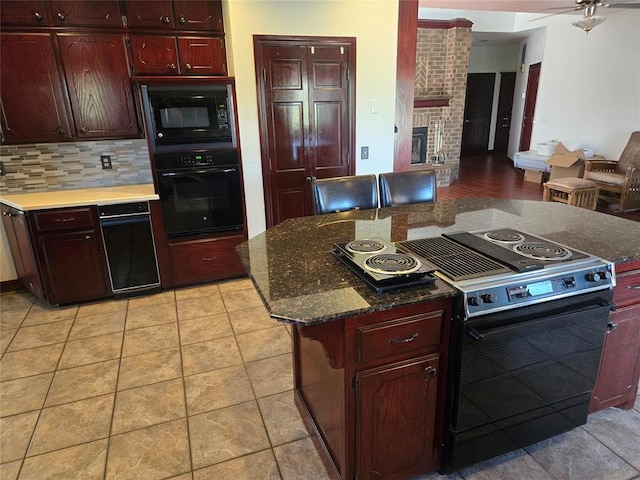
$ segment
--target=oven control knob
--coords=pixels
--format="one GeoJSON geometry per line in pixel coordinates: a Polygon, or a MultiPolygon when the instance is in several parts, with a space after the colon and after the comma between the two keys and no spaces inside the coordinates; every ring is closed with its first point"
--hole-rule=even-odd
{"type": "Polygon", "coordinates": [[[495,303],[496,301],[496,296],[493,294],[483,294],[481,298],[486,303],[495,303]]]}
{"type": "Polygon", "coordinates": [[[468,298],[468,303],[473,306],[479,306],[483,304],[484,302],[482,298],[481,297],[477,297],[473,296],[468,298]]]}
{"type": "Polygon", "coordinates": [[[611,276],[610,272],[606,271],[598,271],[600,272],[596,272],[587,274],[587,281],[592,282],[597,282],[601,280],[610,278],[611,276]]]}

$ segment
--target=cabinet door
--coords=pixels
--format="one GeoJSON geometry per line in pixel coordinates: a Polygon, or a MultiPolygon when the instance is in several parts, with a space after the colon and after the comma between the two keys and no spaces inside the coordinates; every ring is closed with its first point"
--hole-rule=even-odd
{"type": "Polygon", "coordinates": [[[437,392],[438,354],[428,356],[365,371],[358,374],[357,410],[357,427],[359,438],[357,450],[358,466],[358,480],[404,478],[433,469],[436,465],[434,449],[435,419],[437,392]]]}
{"type": "Polygon", "coordinates": [[[79,138],[124,137],[135,137],[140,135],[134,103],[123,36],[98,34],[88,35],[60,34],[59,41],[77,134],[79,138]]]}
{"type": "Polygon", "coordinates": [[[18,279],[24,287],[28,289],[39,298],[43,298],[43,290],[41,281],[38,272],[29,234],[25,213],[2,204],[2,219],[15,267],[18,279]]]}
{"type": "Polygon", "coordinates": [[[2,0],[0,3],[0,22],[4,25],[49,25],[49,20],[44,1],[18,0],[2,0]]]}
{"type": "Polygon", "coordinates": [[[121,27],[121,14],[118,0],[103,0],[99,1],[83,0],[49,0],[50,13],[55,26],[90,26],[121,27]]]}
{"type": "Polygon", "coordinates": [[[596,384],[590,404],[590,413],[610,407],[616,406],[628,409],[633,407],[635,401],[640,371],[640,304],[620,309],[610,314],[610,330],[607,332],[596,384]]]}
{"type": "Polygon", "coordinates": [[[181,73],[188,75],[226,75],[227,70],[224,46],[224,42],[222,38],[206,38],[184,37],[178,37],[178,41],[181,73]]]}
{"type": "Polygon", "coordinates": [[[203,30],[217,32],[223,32],[222,9],[220,0],[173,0],[176,28],[184,30],[203,30]]]}
{"type": "Polygon", "coordinates": [[[171,0],[129,0],[125,2],[125,9],[129,28],[143,28],[170,29],[174,29],[174,18],[171,0]]]}
{"type": "Polygon", "coordinates": [[[71,139],[71,125],[68,110],[68,102],[55,60],[51,34],[23,34],[3,33],[0,37],[0,79],[2,86],[0,93],[0,100],[2,111],[1,119],[4,142],[8,144],[15,144],[35,142],[53,142],[71,139]]]}
{"type": "Polygon", "coordinates": [[[178,63],[176,39],[174,36],[149,36],[131,35],[131,42],[133,61],[136,74],[145,75],[174,75],[178,74],[178,63]]]}
{"type": "Polygon", "coordinates": [[[52,234],[44,234],[39,237],[45,271],[43,273],[48,289],[48,301],[53,304],[74,302],[107,296],[109,292],[107,285],[106,271],[100,238],[94,228],[82,231],[74,231],[52,234]]]}

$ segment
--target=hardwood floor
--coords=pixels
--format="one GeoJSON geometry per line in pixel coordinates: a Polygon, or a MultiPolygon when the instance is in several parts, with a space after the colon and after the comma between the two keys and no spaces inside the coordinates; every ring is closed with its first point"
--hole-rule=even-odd
{"type": "MultiPolygon", "coordinates": [[[[495,153],[489,153],[482,155],[465,156],[461,160],[459,177],[451,186],[438,188],[437,196],[438,200],[445,200],[468,197],[483,197],[534,200],[541,200],[543,189],[542,184],[538,184],[524,181],[524,170],[514,168],[513,163],[505,154],[495,153]]],[[[596,209],[601,212],[640,222],[640,211],[620,213],[615,212],[616,204],[608,204],[601,202],[596,209]]]]}

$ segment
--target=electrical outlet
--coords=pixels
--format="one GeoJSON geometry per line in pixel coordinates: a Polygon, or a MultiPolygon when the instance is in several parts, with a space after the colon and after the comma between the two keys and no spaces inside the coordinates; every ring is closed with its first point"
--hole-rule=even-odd
{"type": "Polygon", "coordinates": [[[112,165],[111,158],[109,155],[101,155],[100,160],[101,160],[102,168],[105,169],[112,169],[112,165]]]}
{"type": "Polygon", "coordinates": [[[361,159],[368,159],[369,157],[369,147],[367,146],[362,146],[361,149],[361,159]]]}

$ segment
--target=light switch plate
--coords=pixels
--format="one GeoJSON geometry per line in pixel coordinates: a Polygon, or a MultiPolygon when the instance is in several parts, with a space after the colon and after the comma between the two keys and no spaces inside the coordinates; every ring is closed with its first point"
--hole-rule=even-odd
{"type": "Polygon", "coordinates": [[[361,149],[361,159],[368,159],[369,157],[369,147],[367,146],[362,146],[361,149]]]}

